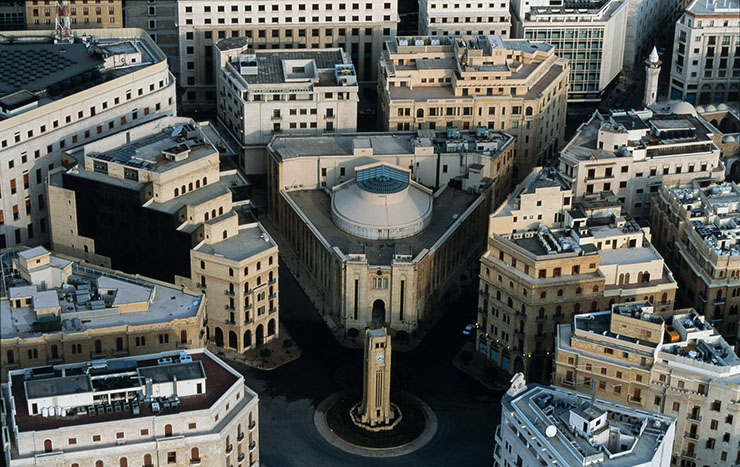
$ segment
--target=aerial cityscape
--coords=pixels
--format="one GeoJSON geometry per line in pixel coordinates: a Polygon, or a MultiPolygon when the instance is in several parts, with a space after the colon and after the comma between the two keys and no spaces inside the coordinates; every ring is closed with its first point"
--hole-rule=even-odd
{"type": "Polygon", "coordinates": [[[479,466],[508,467],[723,467],[740,463],[740,0],[145,0],[8,0],[0,6],[0,467],[151,467],[168,465],[218,467],[479,466]]]}

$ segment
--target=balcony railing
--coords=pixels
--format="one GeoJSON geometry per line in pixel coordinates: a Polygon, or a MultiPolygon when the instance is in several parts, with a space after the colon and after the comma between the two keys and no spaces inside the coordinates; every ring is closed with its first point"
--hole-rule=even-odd
{"type": "Polygon", "coordinates": [[[686,433],[685,432],[684,437],[691,440],[698,441],[698,437],[697,433],[686,433]]]}
{"type": "Polygon", "coordinates": [[[686,452],[682,452],[682,457],[690,459],[696,459],[696,454],[695,452],[691,452],[685,451],[686,452]]]}
{"type": "Polygon", "coordinates": [[[725,298],[721,298],[713,301],[713,305],[723,305],[726,303],[726,299],[725,298]]]}
{"type": "Polygon", "coordinates": [[[268,284],[270,285],[274,285],[277,281],[278,280],[274,278],[270,280],[269,280],[268,284]]]}
{"type": "Polygon", "coordinates": [[[630,396],[629,399],[630,402],[639,403],[641,403],[641,397],[636,397],[630,396]]]}
{"type": "Polygon", "coordinates": [[[256,442],[254,440],[249,443],[249,449],[250,451],[256,448],[256,442]]]}
{"type": "Polygon", "coordinates": [[[253,291],[253,289],[251,288],[248,289],[244,291],[244,296],[246,296],[250,295],[253,291]]]}
{"type": "Polygon", "coordinates": [[[231,453],[233,450],[233,445],[231,444],[229,444],[226,449],[225,452],[227,455],[231,453]]]}
{"type": "Polygon", "coordinates": [[[483,291],[479,291],[479,295],[484,298],[489,298],[489,293],[483,291]]]}
{"type": "Polygon", "coordinates": [[[575,385],[574,381],[570,380],[562,380],[561,383],[564,386],[573,388],[575,385]]]}
{"type": "Polygon", "coordinates": [[[232,290],[226,290],[224,291],[226,296],[233,297],[235,296],[235,292],[232,290]]]}
{"type": "Polygon", "coordinates": [[[240,464],[244,461],[246,457],[244,453],[240,453],[238,457],[238,463],[240,464]]]}
{"type": "Polygon", "coordinates": [[[519,312],[517,312],[516,315],[517,318],[522,320],[525,321],[526,319],[526,314],[519,312]]]}
{"type": "Polygon", "coordinates": [[[177,347],[180,348],[186,348],[192,345],[192,340],[188,340],[184,342],[180,341],[177,343],[177,347]]]}
{"type": "Polygon", "coordinates": [[[226,305],[225,306],[225,310],[228,311],[235,311],[235,310],[234,306],[226,305]]]}
{"type": "Polygon", "coordinates": [[[701,416],[697,414],[698,415],[693,414],[689,414],[688,413],[687,418],[690,421],[701,422],[702,418],[701,416]]]}
{"type": "Polygon", "coordinates": [[[254,429],[256,427],[256,423],[254,420],[249,423],[248,428],[250,430],[254,429]]]}
{"type": "Polygon", "coordinates": [[[239,433],[238,436],[237,440],[240,442],[245,438],[245,434],[242,432],[243,433],[239,433]]]}
{"type": "Polygon", "coordinates": [[[201,284],[199,283],[195,286],[199,289],[202,290],[206,290],[206,286],[205,284],[201,284]]]}

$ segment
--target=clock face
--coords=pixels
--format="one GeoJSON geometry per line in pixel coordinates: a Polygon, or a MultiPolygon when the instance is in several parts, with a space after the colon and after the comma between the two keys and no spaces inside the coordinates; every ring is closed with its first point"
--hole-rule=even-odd
{"type": "Polygon", "coordinates": [[[380,353],[376,355],[376,361],[378,361],[379,362],[384,360],[384,354],[380,353]]]}

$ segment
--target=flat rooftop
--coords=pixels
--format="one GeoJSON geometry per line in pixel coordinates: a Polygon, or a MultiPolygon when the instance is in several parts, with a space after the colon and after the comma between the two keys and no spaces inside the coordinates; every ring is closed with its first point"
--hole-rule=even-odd
{"type": "Polygon", "coordinates": [[[230,237],[213,244],[208,244],[204,243],[193,250],[208,254],[219,256],[235,261],[241,261],[268,250],[277,246],[275,242],[258,223],[241,226],[239,230],[238,235],[230,237]]]}
{"type": "Polygon", "coordinates": [[[64,43],[54,44],[51,36],[38,35],[36,31],[30,35],[15,34],[0,41],[0,98],[21,91],[31,92],[39,96],[39,106],[52,101],[100,84],[110,78],[117,78],[134,72],[159,61],[155,53],[138,38],[100,38],[96,43],[89,46],[76,37],[75,43],[64,43]],[[106,67],[105,58],[112,55],[139,53],[141,58],[138,63],[130,63],[125,66],[106,67]]]}
{"type": "Polygon", "coordinates": [[[352,134],[342,134],[319,136],[280,136],[273,139],[269,145],[273,153],[283,160],[301,157],[309,157],[352,156],[355,146],[366,148],[371,146],[375,155],[413,154],[414,150],[412,142],[414,135],[410,133],[356,133],[352,134]]]}
{"type": "MultiPolygon", "coordinates": [[[[15,375],[11,378],[12,390],[16,411],[15,422],[20,432],[53,430],[59,428],[149,417],[175,414],[208,409],[230,388],[235,384],[238,378],[235,374],[225,368],[205,353],[196,351],[188,354],[192,357],[192,363],[164,365],[159,365],[156,358],[144,356],[140,359],[136,359],[138,368],[134,370],[163,381],[172,381],[172,374],[188,379],[205,374],[207,390],[204,394],[180,397],[180,404],[176,407],[160,407],[159,411],[153,412],[151,404],[139,402],[139,413],[135,414],[131,411],[122,410],[117,412],[78,415],[73,411],[68,412],[66,416],[43,417],[42,415],[29,415],[24,375],[15,375]]],[[[53,377],[56,373],[49,367],[44,367],[51,379],[43,376],[31,385],[33,395],[43,396],[52,394],[57,390],[68,393],[89,392],[91,387],[89,374],[78,374],[71,379],[67,377],[62,379],[75,383],[68,385],[56,384],[53,377]]],[[[87,365],[83,363],[78,366],[79,372],[87,365]]],[[[249,392],[245,392],[244,397],[250,398],[249,392]]],[[[176,357],[177,352],[171,354],[176,357]]],[[[74,373],[74,369],[67,372],[74,373]]]]}
{"type": "MultiPolygon", "coordinates": [[[[11,295],[20,297],[39,294],[52,294],[60,308],[60,330],[43,332],[62,332],[72,338],[78,333],[83,337],[86,330],[122,326],[138,326],[171,322],[176,319],[184,319],[196,316],[201,305],[202,296],[176,288],[92,266],[72,262],[72,274],[61,288],[41,292],[40,287],[18,278],[6,278],[6,286],[11,295]],[[118,307],[133,303],[148,303],[147,310],[119,312],[118,307]]],[[[4,299],[0,301],[0,337],[4,339],[16,337],[29,338],[41,335],[42,331],[34,329],[34,323],[39,321],[32,305],[16,308],[11,306],[10,300],[4,299]]]]}
{"type": "MultiPolygon", "coordinates": [[[[290,82],[285,75],[284,60],[290,60],[303,61],[312,60],[315,64],[320,84],[325,85],[337,85],[334,79],[334,65],[345,64],[344,53],[342,49],[328,49],[326,50],[293,50],[289,51],[259,50],[255,51],[257,74],[242,74],[243,79],[249,84],[278,84],[290,82]]],[[[236,70],[239,63],[232,62],[236,70]]]]}
{"type": "Polygon", "coordinates": [[[543,447],[542,451],[549,457],[563,459],[564,465],[573,466],[588,465],[598,458],[600,464],[612,467],[629,467],[646,463],[653,459],[659,446],[676,420],[672,417],[635,410],[603,400],[598,399],[592,402],[588,395],[559,388],[531,385],[513,396],[507,395],[503,398],[504,411],[515,411],[532,430],[532,434],[543,447]],[[572,411],[590,421],[606,413],[606,425],[589,435],[570,428],[570,415],[572,411]],[[546,432],[552,429],[554,425],[554,436],[547,436],[546,432]]]}
{"type": "Polygon", "coordinates": [[[441,195],[434,199],[431,223],[419,234],[399,240],[368,240],[354,236],[339,229],[331,218],[331,198],[322,190],[305,190],[280,192],[294,203],[302,214],[316,229],[332,247],[337,247],[346,255],[363,251],[369,265],[390,265],[398,247],[410,249],[410,253],[413,258],[426,248],[431,248],[450,228],[453,224],[473,203],[479,196],[448,186],[441,195]]]}

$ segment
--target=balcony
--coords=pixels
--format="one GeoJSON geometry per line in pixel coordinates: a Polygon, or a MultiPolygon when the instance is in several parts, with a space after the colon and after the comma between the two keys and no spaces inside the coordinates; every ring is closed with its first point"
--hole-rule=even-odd
{"type": "Polygon", "coordinates": [[[231,312],[235,311],[235,309],[234,307],[229,305],[225,305],[225,310],[231,312]]]}
{"type": "Polygon", "coordinates": [[[251,311],[253,307],[251,304],[246,304],[244,307],[244,311],[247,312],[251,311]]]}
{"type": "Polygon", "coordinates": [[[700,415],[696,414],[691,414],[687,415],[687,420],[697,422],[701,422],[702,418],[700,415]]]}
{"type": "Polygon", "coordinates": [[[255,428],[256,427],[256,423],[255,421],[251,421],[248,426],[248,429],[251,430],[255,428]]]}
{"type": "Polygon", "coordinates": [[[561,383],[564,387],[568,387],[572,388],[575,386],[575,382],[571,380],[562,380],[561,383]]]}
{"type": "Polygon", "coordinates": [[[515,333],[516,336],[522,339],[526,338],[525,337],[524,332],[517,330],[515,333]]]}
{"type": "Polygon", "coordinates": [[[686,433],[685,432],[684,437],[690,440],[697,441],[698,441],[698,437],[697,433],[686,433]]]}
{"type": "Polygon", "coordinates": [[[282,116],[278,114],[279,115],[272,115],[271,120],[274,121],[280,121],[282,120],[282,116]]]}
{"type": "Polygon", "coordinates": [[[274,285],[277,281],[278,280],[274,278],[268,281],[268,285],[274,285]]]}
{"type": "Polygon", "coordinates": [[[245,434],[242,432],[243,433],[239,433],[238,436],[237,440],[240,442],[245,438],[245,434]]]}
{"type": "Polygon", "coordinates": [[[329,115],[328,113],[326,116],[325,114],[325,120],[330,121],[335,120],[336,116],[333,114],[329,115]]]}
{"type": "Polygon", "coordinates": [[[244,295],[245,297],[249,295],[253,292],[253,289],[251,288],[249,289],[248,289],[244,291],[244,295]]]}
{"type": "Polygon", "coordinates": [[[191,346],[192,344],[192,340],[188,340],[184,342],[181,341],[177,343],[177,348],[187,348],[191,346]]]}
{"type": "Polygon", "coordinates": [[[562,321],[564,317],[564,315],[554,315],[553,318],[556,321],[562,321]]]}
{"type": "Polygon", "coordinates": [[[233,290],[225,290],[224,292],[226,296],[233,297],[235,296],[235,294],[233,290]]]}
{"type": "Polygon", "coordinates": [[[704,303],[708,302],[707,301],[707,298],[705,294],[703,293],[699,293],[698,298],[704,303]]]}
{"type": "Polygon", "coordinates": [[[236,322],[233,320],[227,319],[223,322],[225,322],[225,324],[232,325],[236,325],[236,322]]]}
{"type": "Polygon", "coordinates": [[[250,451],[255,449],[256,447],[256,443],[254,440],[249,443],[249,449],[250,451]]]}
{"type": "Polygon", "coordinates": [[[197,288],[204,291],[206,290],[206,285],[204,284],[200,284],[200,283],[196,285],[197,288]]]}
{"type": "Polygon", "coordinates": [[[489,293],[483,291],[479,291],[479,295],[484,298],[487,299],[489,298],[489,293]]]}
{"type": "Polygon", "coordinates": [[[269,314],[275,313],[279,310],[278,309],[274,307],[269,310],[269,314]]]}
{"type": "Polygon", "coordinates": [[[694,452],[686,451],[681,454],[683,458],[685,458],[695,460],[696,458],[696,453],[694,452]]]}
{"type": "Polygon", "coordinates": [[[233,445],[231,444],[229,444],[226,449],[225,452],[226,455],[229,455],[233,450],[233,445]]]}
{"type": "Polygon", "coordinates": [[[630,396],[629,399],[630,402],[637,403],[641,403],[642,399],[641,397],[636,397],[630,396]]]}
{"type": "Polygon", "coordinates": [[[713,301],[713,305],[722,305],[726,304],[726,299],[724,298],[720,298],[713,301]]]}
{"type": "Polygon", "coordinates": [[[269,300],[275,300],[273,299],[277,298],[277,295],[276,294],[270,294],[268,297],[269,300]]]}
{"type": "Polygon", "coordinates": [[[542,323],[546,321],[547,319],[547,317],[545,316],[539,316],[536,318],[536,322],[538,323],[542,323]]]}
{"type": "Polygon", "coordinates": [[[526,319],[526,314],[519,312],[517,312],[516,315],[517,318],[523,321],[527,320],[526,319]]]}
{"type": "Polygon", "coordinates": [[[240,453],[238,457],[238,462],[239,464],[243,463],[246,457],[244,453],[240,453]]]}

